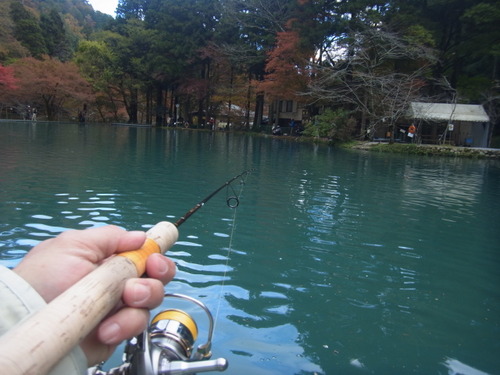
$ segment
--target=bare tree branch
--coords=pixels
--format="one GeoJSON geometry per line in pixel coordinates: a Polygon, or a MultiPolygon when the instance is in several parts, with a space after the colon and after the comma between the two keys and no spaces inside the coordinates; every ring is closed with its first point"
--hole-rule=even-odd
{"type": "Polygon", "coordinates": [[[331,46],[328,63],[315,67],[316,74],[308,87],[309,91],[304,94],[325,105],[342,106],[350,107],[367,119],[367,124],[361,124],[361,136],[371,133],[382,123],[389,127],[394,129],[396,122],[406,114],[410,102],[420,100],[422,89],[428,82],[427,76],[432,63],[436,60],[434,51],[422,46],[410,43],[397,34],[379,29],[368,29],[343,39],[348,43],[331,46]],[[334,58],[335,54],[341,58],[334,58]]]}

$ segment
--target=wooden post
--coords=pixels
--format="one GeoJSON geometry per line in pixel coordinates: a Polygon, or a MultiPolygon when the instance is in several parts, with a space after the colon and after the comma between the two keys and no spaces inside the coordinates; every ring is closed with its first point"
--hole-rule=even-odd
{"type": "Polygon", "coordinates": [[[143,247],[133,252],[127,252],[111,258],[52,301],[42,309],[35,313],[0,337],[0,368],[2,373],[9,374],[21,374],[26,375],[45,374],[86,337],[119,301],[122,295],[124,284],[127,279],[140,276],[144,273],[146,260],[149,255],[155,252],[163,253],[174,244],[178,237],[178,229],[170,222],[159,222],[147,232],[148,239],[143,247]]]}

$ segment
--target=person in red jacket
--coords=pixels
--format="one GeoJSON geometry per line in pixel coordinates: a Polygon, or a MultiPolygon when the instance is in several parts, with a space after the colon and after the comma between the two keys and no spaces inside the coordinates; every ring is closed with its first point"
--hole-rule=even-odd
{"type": "Polygon", "coordinates": [[[411,142],[413,142],[415,138],[416,128],[414,125],[415,124],[411,124],[408,129],[408,137],[410,138],[411,142]]]}

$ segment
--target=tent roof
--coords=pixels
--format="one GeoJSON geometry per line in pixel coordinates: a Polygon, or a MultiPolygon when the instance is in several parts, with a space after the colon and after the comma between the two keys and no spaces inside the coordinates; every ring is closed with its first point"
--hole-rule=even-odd
{"type": "Polygon", "coordinates": [[[454,104],[438,103],[433,103],[411,102],[411,116],[416,119],[443,121],[456,121],[479,122],[489,122],[489,117],[481,105],[454,104]]]}

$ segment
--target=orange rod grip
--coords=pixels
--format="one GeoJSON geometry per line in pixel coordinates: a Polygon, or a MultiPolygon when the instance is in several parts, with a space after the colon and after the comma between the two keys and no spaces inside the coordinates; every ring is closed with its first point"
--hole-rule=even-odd
{"type": "Polygon", "coordinates": [[[152,238],[147,238],[145,242],[141,248],[137,250],[129,251],[118,254],[120,256],[126,257],[132,261],[135,265],[137,269],[138,276],[144,275],[146,268],[146,263],[147,259],[151,254],[156,253],[161,253],[160,247],[152,238]]]}

